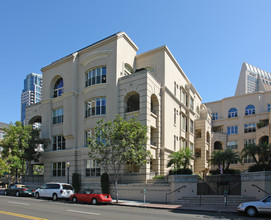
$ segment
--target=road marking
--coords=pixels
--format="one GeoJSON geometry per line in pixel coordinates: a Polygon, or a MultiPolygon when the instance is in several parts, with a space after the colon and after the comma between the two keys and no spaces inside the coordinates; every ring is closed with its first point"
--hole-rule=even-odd
{"type": "Polygon", "coordinates": [[[22,203],[9,201],[7,202],[13,204],[26,205],[26,206],[30,204],[25,203],[22,203]]]}
{"type": "Polygon", "coordinates": [[[13,216],[19,217],[27,219],[36,220],[49,220],[47,219],[42,218],[38,217],[30,216],[17,213],[2,211],[0,209],[0,214],[8,215],[13,216]]]}
{"type": "Polygon", "coordinates": [[[98,215],[98,216],[102,214],[98,213],[94,213],[81,211],[73,210],[68,210],[66,211],[72,212],[84,214],[97,215],[98,215]]]}

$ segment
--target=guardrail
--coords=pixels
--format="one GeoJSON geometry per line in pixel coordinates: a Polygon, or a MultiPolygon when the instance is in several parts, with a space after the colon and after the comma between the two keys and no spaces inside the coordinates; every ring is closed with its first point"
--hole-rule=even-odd
{"type": "Polygon", "coordinates": [[[166,194],[166,198],[165,199],[167,205],[167,196],[177,191],[178,191],[179,193],[180,189],[187,187],[186,186],[185,184],[184,186],[182,186],[175,190],[171,192],[167,193],[166,194]]]}
{"type": "Polygon", "coordinates": [[[267,194],[270,195],[270,193],[262,189],[258,186],[254,184],[252,184],[252,186],[257,188],[267,194]]]}

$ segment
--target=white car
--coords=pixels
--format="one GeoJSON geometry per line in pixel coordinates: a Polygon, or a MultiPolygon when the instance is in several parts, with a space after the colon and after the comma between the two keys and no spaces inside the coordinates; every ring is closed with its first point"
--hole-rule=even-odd
{"type": "Polygon", "coordinates": [[[50,182],[52,183],[47,183],[35,190],[34,195],[38,200],[40,197],[44,197],[51,198],[55,201],[59,198],[65,199],[69,199],[72,194],[74,194],[74,190],[72,186],[70,184],[64,183],[50,182]]]}
{"type": "Polygon", "coordinates": [[[242,203],[237,207],[237,211],[241,213],[246,213],[247,215],[252,217],[255,216],[260,213],[267,213],[271,214],[271,195],[270,195],[259,201],[249,202],[242,203]]]}

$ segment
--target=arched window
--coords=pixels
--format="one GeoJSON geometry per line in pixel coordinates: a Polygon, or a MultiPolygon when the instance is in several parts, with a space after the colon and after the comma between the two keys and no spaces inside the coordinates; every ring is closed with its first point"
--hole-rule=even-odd
{"type": "Polygon", "coordinates": [[[63,79],[61,78],[59,78],[56,82],[54,86],[53,95],[54,98],[61,96],[63,92],[63,79]]]}
{"type": "Polygon", "coordinates": [[[223,148],[222,147],[222,143],[220,141],[216,141],[214,144],[214,150],[222,150],[223,148]]]}
{"type": "Polygon", "coordinates": [[[236,108],[231,108],[228,112],[228,118],[231,118],[238,117],[238,112],[236,108]]]}
{"type": "Polygon", "coordinates": [[[248,105],[245,110],[245,115],[254,115],[255,113],[255,106],[253,105],[248,105]]]}

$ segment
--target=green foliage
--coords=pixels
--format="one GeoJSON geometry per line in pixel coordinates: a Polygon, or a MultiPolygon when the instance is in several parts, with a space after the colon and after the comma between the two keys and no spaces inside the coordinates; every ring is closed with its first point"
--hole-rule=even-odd
{"type": "MultiPolygon", "coordinates": [[[[240,174],[240,170],[230,169],[228,169],[224,171],[223,174],[240,174]]],[[[215,169],[217,170],[210,170],[210,174],[214,175],[221,174],[220,171],[220,169],[215,169]]]]}
{"type": "Polygon", "coordinates": [[[213,153],[210,161],[212,165],[217,165],[219,170],[221,168],[223,169],[223,173],[228,172],[230,165],[236,161],[242,162],[241,161],[241,160],[238,152],[233,151],[230,149],[228,149],[224,151],[214,151],[213,153]]]}
{"type": "Polygon", "coordinates": [[[5,133],[6,132],[5,136],[3,140],[1,140],[0,145],[3,149],[1,154],[3,158],[13,157],[17,157],[20,161],[21,167],[21,174],[24,174],[24,170],[25,162],[31,163],[29,162],[32,161],[38,161],[39,156],[40,156],[38,152],[36,151],[37,145],[37,144],[41,144],[43,143],[41,139],[40,140],[39,130],[37,129],[33,129],[32,125],[23,126],[23,124],[19,121],[15,121],[15,125],[11,124],[6,128],[4,128],[5,133]]]}
{"type": "Polygon", "coordinates": [[[117,191],[116,187],[120,172],[122,167],[125,166],[128,161],[132,161],[133,164],[140,167],[147,163],[151,156],[150,152],[146,150],[147,134],[147,127],[142,125],[141,123],[134,118],[127,121],[118,115],[116,115],[116,118],[112,121],[105,122],[101,120],[97,122],[97,126],[95,128],[95,133],[94,137],[89,139],[89,150],[90,148],[89,157],[94,160],[107,172],[109,168],[113,171],[114,175],[115,192],[117,195],[117,191]]]}
{"type": "Polygon", "coordinates": [[[78,193],[81,189],[81,178],[80,174],[76,173],[73,173],[72,176],[72,185],[75,191],[75,193],[78,193]]]}
{"type": "Polygon", "coordinates": [[[9,166],[6,162],[6,161],[1,158],[0,159],[0,176],[3,176],[6,171],[8,173],[10,169],[9,166]]]}
{"type": "Polygon", "coordinates": [[[110,190],[109,185],[110,187],[109,177],[108,173],[103,173],[101,176],[101,189],[103,194],[109,194],[110,192],[110,190]]]}
{"type": "Polygon", "coordinates": [[[193,173],[191,169],[184,168],[182,169],[177,169],[171,170],[169,171],[169,175],[191,175],[193,173]]]}
{"type": "Polygon", "coordinates": [[[157,175],[152,178],[154,179],[164,179],[164,175],[157,175]]]}
{"type": "Polygon", "coordinates": [[[248,168],[248,172],[252,172],[265,171],[271,171],[271,164],[266,165],[260,164],[259,165],[255,164],[256,165],[253,165],[248,168]]]}
{"type": "Polygon", "coordinates": [[[167,164],[167,167],[171,167],[173,164],[175,169],[180,169],[182,166],[185,170],[188,166],[189,167],[191,160],[194,160],[195,158],[193,154],[193,151],[190,150],[190,148],[184,148],[179,151],[175,152],[172,152],[169,156],[169,160],[167,164]]]}
{"type": "MultiPolygon", "coordinates": [[[[263,143],[258,145],[254,144],[246,145],[242,151],[242,158],[249,156],[253,158],[258,168],[254,168],[257,169],[265,169],[265,165],[266,166],[271,164],[271,145],[267,144],[268,143],[263,143]]],[[[254,169],[253,167],[252,169],[254,169]]]]}

